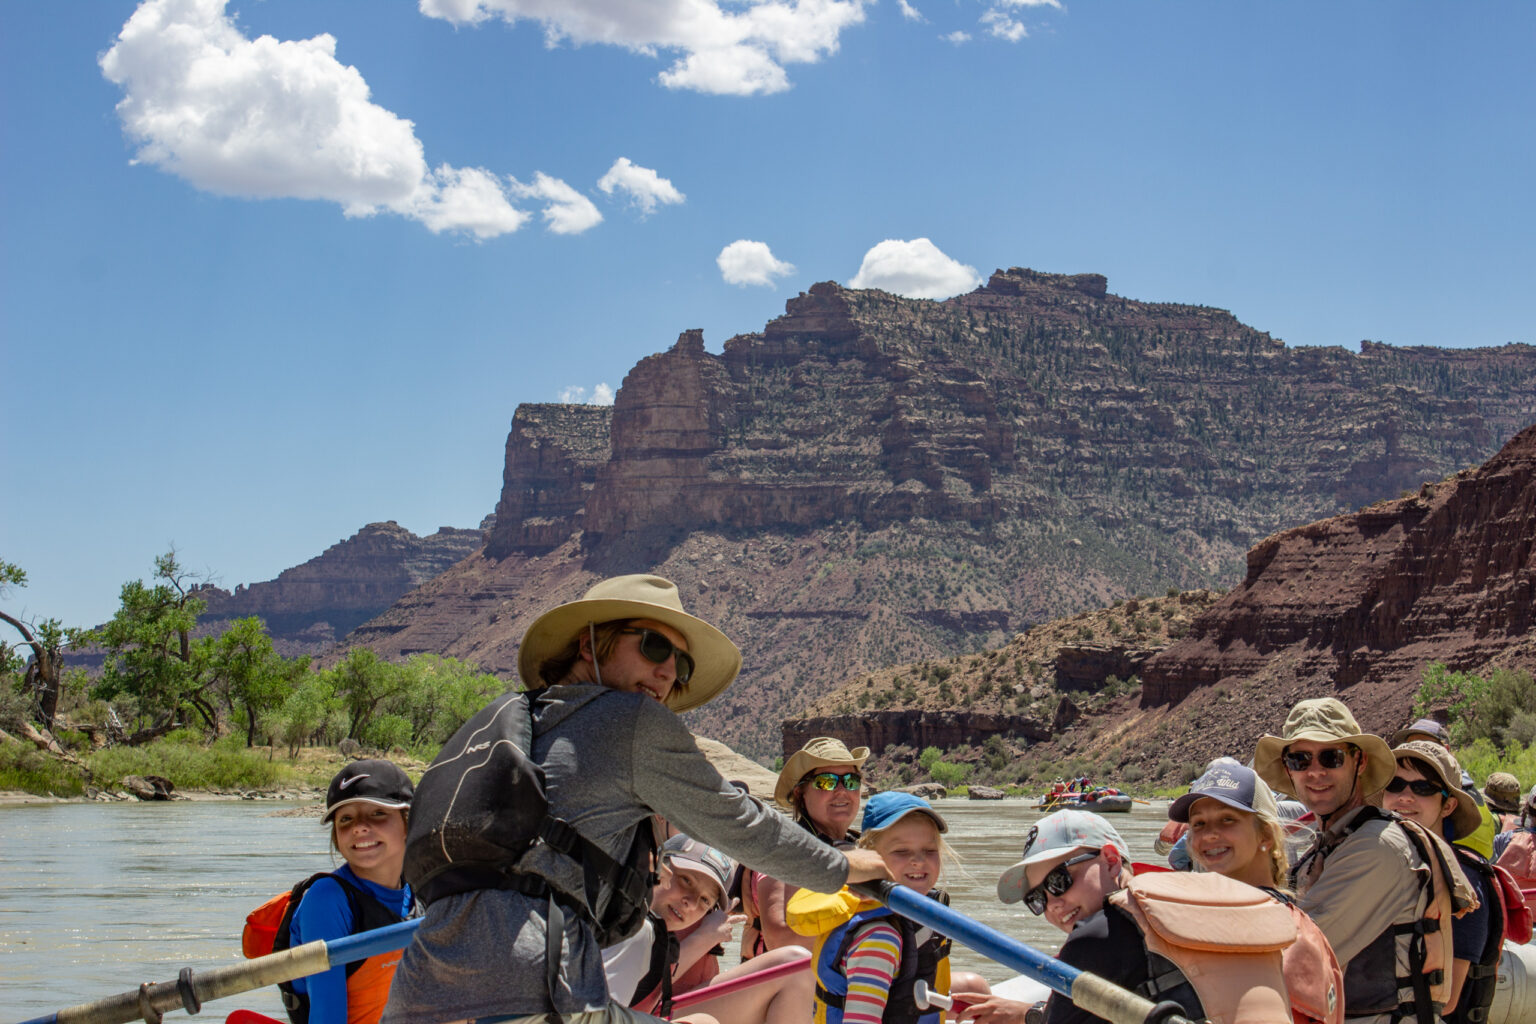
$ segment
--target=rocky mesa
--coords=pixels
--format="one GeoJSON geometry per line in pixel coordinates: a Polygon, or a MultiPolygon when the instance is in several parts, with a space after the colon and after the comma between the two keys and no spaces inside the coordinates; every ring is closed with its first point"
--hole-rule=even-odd
{"type": "Polygon", "coordinates": [[[1276,531],[1376,503],[1483,461],[1536,416],[1536,347],[1515,344],[1492,349],[1293,348],[1213,307],[1136,301],[1111,294],[1101,275],[1058,276],[1013,267],[970,294],[937,303],[821,283],[787,303],[785,315],[709,354],[700,331],[685,331],[671,349],[643,359],[626,376],[612,409],[526,404],[515,412],[505,454],[502,497],[484,548],[411,593],[351,636],[390,657],[426,650],[467,658],[510,676],[520,635],[537,612],[614,572],[657,571],[677,580],[700,613],[719,623],[747,652],[743,677],[726,695],[695,714],[692,726],[762,758],[779,749],[778,722],[842,683],[876,668],[1000,646],[1021,629],[1128,595],[1238,580],[1248,546],[1276,531]]]}

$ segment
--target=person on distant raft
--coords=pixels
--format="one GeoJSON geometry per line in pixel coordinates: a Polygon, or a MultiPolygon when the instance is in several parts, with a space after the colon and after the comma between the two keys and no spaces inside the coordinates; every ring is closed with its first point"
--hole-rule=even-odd
{"type": "MultiPolygon", "coordinates": [[[[330,843],[346,863],[329,877],[321,877],[306,889],[291,920],[289,949],[314,940],[334,940],[406,919],[413,895],[401,876],[413,784],[403,770],[388,760],[370,759],[350,762],[329,782],[324,822],[330,824],[330,843]]],[[[282,995],[294,1024],[375,1024],[380,1018],[400,956],[397,951],[366,959],[358,966],[340,964],[318,975],[295,979],[282,995]]]]}
{"type": "MultiPolygon", "coordinates": [[[[835,891],[847,882],[889,877],[883,861],[873,851],[838,851],[728,784],[703,755],[675,713],[698,706],[720,694],[736,676],[742,662],[738,648],[714,626],[684,611],[675,584],[650,574],[601,580],[579,600],[556,606],[532,622],[519,648],[519,674],[533,695],[531,758],[544,772],[550,817],[566,822],[585,843],[628,865],[625,877],[648,872],[655,838],[650,816],[658,812],[690,836],[811,890],[835,891]]],[[[637,919],[626,905],[615,920],[612,905],[639,895],[629,886],[602,886],[590,897],[581,862],[542,842],[494,872],[445,871],[423,919],[396,972],[384,1024],[433,1024],[450,1021],[606,1024],[658,1020],[615,1002],[608,990],[598,934],[599,923],[618,921],[613,941],[629,937],[643,923],[644,893],[637,919]],[[550,933],[551,917],[564,924],[550,933]]]]}
{"type": "Polygon", "coordinates": [[[1317,818],[1318,834],[1288,875],[1299,905],[1319,925],[1344,969],[1344,1006],[1353,1024],[1389,1024],[1407,1017],[1429,1024],[1443,1011],[1450,988],[1451,947],[1450,920],[1476,901],[1445,840],[1415,824],[1382,811],[1368,802],[1393,779],[1396,764],[1391,750],[1379,736],[1363,733],[1348,708],[1334,697],[1299,701],[1290,711],[1280,735],[1265,735],[1258,740],[1254,761],[1256,773],[1275,790],[1297,797],[1317,818]]]}
{"type": "Polygon", "coordinates": [[[1255,773],[1232,758],[1218,758],[1168,810],[1169,821],[1187,824],[1188,856],[1205,872],[1219,874],[1263,890],[1290,910],[1299,938],[1282,952],[1282,963],[1294,1024],[1340,1024],[1343,1020],[1343,973],[1327,939],[1295,902],[1287,887],[1286,835],[1272,791],[1255,773]]]}
{"type": "MultiPolygon", "coordinates": [[[[851,750],[840,740],[830,737],[815,737],[790,756],[780,772],[775,788],[775,802],[790,814],[795,822],[822,842],[845,848],[853,846],[860,834],[852,826],[859,813],[862,787],[862,768],[871,753],[866,746],[851,750]]],[[[743,867],[740,890],[742,911],[746,918],[741,941],[741,959],[745,961],[777,949],[807,944],[786,924],[785,907],[797,888],[767,875],[743,867]]]]}

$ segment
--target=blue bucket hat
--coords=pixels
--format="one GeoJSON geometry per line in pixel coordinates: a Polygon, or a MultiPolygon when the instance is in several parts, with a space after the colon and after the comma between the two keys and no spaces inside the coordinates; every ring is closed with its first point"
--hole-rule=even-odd
{"type": "Polygon", "coordinates": [[[926,800],[910,793],[900,792],[882,792],[871,797],[866,804],[860,831],[866,834],[891,827],[908,814],[918,812],[925,814],[933,820],[940,833],[947,833],[947,823],[931,806],[926,800]]]}
{"type": "Polygon", "coordinates": [[[1273,795],[1266,783],[1252,770],[1229,758],[1221,758],[1211,763],[1206,770],[1191,786],[1189,792],[1175,800],[1167,813],[1171,821],[1188,822],[1191,806],[1199,799],[1210,798],[1239,810],[1257,815],[1268,820],[1278,820],[1278,809],[1273,795]]]}

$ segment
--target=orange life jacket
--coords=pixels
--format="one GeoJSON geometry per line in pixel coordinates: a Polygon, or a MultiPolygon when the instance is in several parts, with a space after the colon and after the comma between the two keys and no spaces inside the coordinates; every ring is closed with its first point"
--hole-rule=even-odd
{"type": "Polygon", "coordinates": [[[1148,952],[1169,959],[1195,990],[1210,1024],[1294,1024],[1283,968],[1282,951],[1297,941],[1297,928],[1287,907],[1263,891],[1221,875],[1169,872],[1135,876],[1128,887],[1111,895],[1108,900],[1131,915],[1141,930],[1148,952]]]}
{"type": "Polygon", "coordinates": [[[1297,941],[1285,949],[1282,954],[1284,975],[1291,1006],[1294,1024],[1342,1024],[1344,1018],[1342,970],[1326,937],[1307,914],[1298,907],[1287,903],[1298,934],[1297,941]]]}

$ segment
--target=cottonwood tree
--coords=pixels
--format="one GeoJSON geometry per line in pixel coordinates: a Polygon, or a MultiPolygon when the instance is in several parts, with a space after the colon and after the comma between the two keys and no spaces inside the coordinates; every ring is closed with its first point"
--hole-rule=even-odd
{"type": "Polygon", "coordinates": [[[217,714],[207,692],[212,680],[212,637],[193,643],[192,632],[207,604],[194,594],[194,586],[204,578],[182,567],[174,548],[155,559],[154,583],[132,580],[121,587],[121,607],[109,622],[80,639],[107,649],[102,677],[92,690],[93,696],[110,701],[125,695],[135,699],[141,726],[127,741],[132,745],[159,736],[183,724],[187,709],[195,711],[210,732],[217,732],[217,714]]]}
{"type": "Polygon", "coordinates": [[[228,720],[245,728],[248,747],[254,747],[262,717],[280,708],[297,687],[302,676],[309,673],[309,657],[289,659],[276,653],[263,621],[255,616],[236,620],[219,636],[206,643],[211,689],[222,699],[228,720]]]}
{"type": "MultiPolygon", "coordinates": [[[[59,619],[49,618],[31,624],[0,610],[0,620],[12,627],[21,637],[21,645],[31,650],[31,657],[23,670],[22,686],[29,696],[37,721],[46,729],[53,729],[61,690],[62,650],[77,631],[64,629],[59,619]]],[[[17,565],[0,560],[0,596],[4,596],[11,587],[25,587],[27,578],[26,572],[17,565]]]]}

